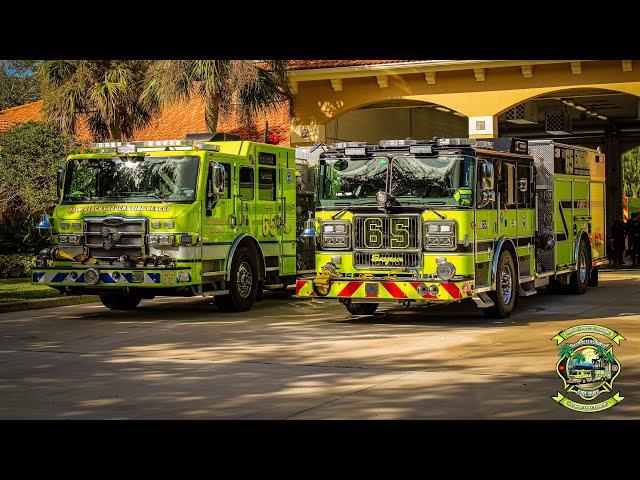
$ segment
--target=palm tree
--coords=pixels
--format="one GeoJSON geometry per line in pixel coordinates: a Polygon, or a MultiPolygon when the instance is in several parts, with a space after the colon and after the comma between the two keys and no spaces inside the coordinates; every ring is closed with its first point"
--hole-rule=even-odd
{"type": "Polygon", "coordinates": [[[580,364],[586,360],[586,357],[580,352],[575,351],[572,355],[571,358],[570,358],[574,365],[580,364]]]}
{"type": "Polygon", "coordinates": [[[573,348],[567,345],[562,345],[559,349],[559,356],[562,358],[567,357],[565,358],[570,358],[573,352],[573,348]]]}
{"type": "Polygon", "coordinates": [[[216,131],[219,113],[228,113],[235,111],[240,114],[241,121],[246,122],[253,114],[269,110],[291,99],[291,93],[287,75],[288,61],[278,60],[165,60],[153,62],[148,71],[145,88],[141,99],[149,109],[158,110],[173,103],[187,101],[194,97],[200,97],[205,103],[205,123],[211,132],[216,131]]]}
{"type": "Polygon", "coordinates": [[[637,147],[623,154],[623,165],[622,163],[623,174],[624,194],[637,199],[640,188],[640,148],[637,147]]]}
{"type": "Polygon", "coordinates": [[[60,128],[62,132],[72,134],[76,132],[79,118],[84,117],[93,136],[98,140],[110,138],[116,140],[126,139],[132,136],[134,131],[146,125],[158,111],[154,107],[139,100],[144,87],[145,74],[151,62],[136,60],[54,60],[42,62],[37,72],[42,90],[44,120],[60,128]]]}
{"type": "Polygon", "coordinates": [[[594,350],[594,352],[597,356],[598,366],[602,367],[603,365],[603,360],[606,359],[607,353],[608,355],[608,350],[606,346],[601,345],[597,345],[594,350]]]}

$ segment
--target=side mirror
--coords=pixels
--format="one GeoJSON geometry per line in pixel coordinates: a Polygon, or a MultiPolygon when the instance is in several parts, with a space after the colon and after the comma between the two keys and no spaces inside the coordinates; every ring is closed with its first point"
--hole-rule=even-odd
{"type": "Polygon", "coordinates": [[[211,162],[209,166],[209,173],[207,181],[206,204],[206,216],[211,216],[213,207],[223,193],[225,186],[225,177],[226,173],[223,165],[216,162],[211,162]]]}
{"type": "Polygon", "coordinates": [[[480,176],[481,184],[481,190],[494,190],[494,171],[493,164],[489,162],[483,162],[481,165],[481,172],[480,176]]]}
{"type": "Polygon", "coordinates": [[[224,166],[216,162],[212,166],[211,196],[215,196],[216,200],[223,194],[225,186],[225,176],[226,174],[224,166]]]}
{"type": "Polygon", "coordinates": [[[64,168],[59,168],[56,173],[56,191],[59,197],[63,196],[62,195],[63,182],[64,172],[64,168]]]}

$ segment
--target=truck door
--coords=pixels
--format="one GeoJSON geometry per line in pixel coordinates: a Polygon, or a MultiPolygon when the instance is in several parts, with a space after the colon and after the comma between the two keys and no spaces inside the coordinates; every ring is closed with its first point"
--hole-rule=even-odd
{"type": "Polygon", "coordinates": [[[207,158],[206,191],[208,191],[211,180],[212,170],[211,172],[210,162],[216,161],[225,167],[225,186],[223,194],[214,203],[207,199],[205,194],[203,199],[204,203],[204,212],[202,224],[202,241],[205,247],[202,258],[207,258],[211,256],[208,252],[207,244],[217,244],[231,242],[232,231],[229,225],[229,219],[233,212],[232,185],[234,184],[232,176],[233,170],[233,159],[209,155],[207,158]]]}
{"type": "Polygon", "coordinates": [[[498,197],[499,205],[498,220],[497,224],[498,228],[498,238],[503,237],[511,238],[517,244],[518,231],[517,226],[518,222],[517,201],[516,173],[517,169],[516,162],[512,160],[498,161],[498,197]]]}
{"type": "Polygon", "coordinates": [[[555,193],[555,203],[554,207],[555,219],[555,227],[556,242],[555,246],[556,252],[556,266],[561,268],[573,262],[573,247],[574,243],[573,224],[573,200],[572,189],[573,183],[571,178],[565,175],[556,175],[554,187],[555,193]]]}
{"type": "Polygon", "coordinates": [[[278,173],[278,149],[273,147],[256,146],[257,166],[257,195],[256,204],[257,238],[261,244],[265,259],[267,272],[279,270],[280,265],[282,229],[280,226],[282,206],[282,201],[279,197],[280,186],[281,182],[278,173]]]}
{"type": "Polygon", "coordinates": [[[533,167],[530,161],[519,160],[517,166],[516,184],[517,190],[517,243],[518,251],[519,265],[519,272],[521,277],[530,277],[535,271],[534,245],[535,217],[535,212],[533,206],[534,197],[532,192],[535,187],[533,173],[533,167]]]}
{"type": "Polygon", "coordinates": [[[497,235],[497,203],[496,198],[497,186],[495,180],[495,166],[493,160],[488,158],[478,158],[477,162],[476,189],[476,208],[474,214],[474,242],[475,282],[476,287],[489,286],[491,281],[490,270],[491,255],[497,235]]]}
{"type": "Polygon", "coordinates": [[[295,153],[290,151],[286,151],[279,154],[282,156],[280,164],[283,167],[278,169],[280,177],[279,182],[280,188],[279,192],[281,224],[281,257],[282,259],[280,275],[296,275],[296,264],[296,191],[297,187],[296,176],[295,153]]]}

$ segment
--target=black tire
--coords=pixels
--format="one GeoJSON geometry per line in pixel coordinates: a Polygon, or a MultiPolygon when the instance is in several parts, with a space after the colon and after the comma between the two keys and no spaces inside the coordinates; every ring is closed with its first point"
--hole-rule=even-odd
{"type": "Polygon", "coordinates": [[[591,268],[591,258],[589,252],[589,247],[587,243],[584,239],[581,238],[578,253],[578,257],[576,260],[577,266],[577,270],[571,274],[570,283],[568,289],[570,293],[578,295],[584,294],[588,287],[591,268]]]}
{"type": "Polygon", "coordinates": [[[353,315],[373,315],[376,311],[378,307],[379,303],[353,303],[349,302],[345,304],[346,309],[353,315]]]}
{"type": "Polygon", "coordinates": [[[135,292],[130,292],[121,291],[117,292],[109,292],[100,294],[99,297],[104,306],[113,310],[132,310],[136,308],[142,299],[141,295],[135,292]]]}
{"type": "Polygon", "coordinates": [[[591,287],[597,287],[599,283],[599,268],[597,267],[591,270],[589,277],[589,281],[588,286],[591,287]]]}
{"type": "Polygon", "coordinates": [[[258,281],[258,272],[255,259],[248,248],[244,247],[240,247],[237,251],[234,257],[231,268],[231,275],[229,283],[229,289],[230,293],[227,295],[214,297],[216,305],[224,312],[239,312],[248,311],[256,301],[259,282],[258,281]]]}
{"type": "Polygon", "coordinates": [[[488,294],[495,306],[483,310],[486,316],[496,318],[506,318],[511,314],[515,307],[518,287],[517,280],[517,273],[513,257],[509,251],[502,250],[498,262],[497,268],[496,291],[488,292],[488,294]]]}

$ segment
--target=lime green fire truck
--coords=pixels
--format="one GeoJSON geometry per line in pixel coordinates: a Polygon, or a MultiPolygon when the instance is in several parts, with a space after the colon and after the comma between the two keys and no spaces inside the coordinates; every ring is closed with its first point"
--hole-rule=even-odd
{"type": "Polygon", "coordinates": [[[319,159],[316,216],[308,225],[316,240],[316,273],[297,279],[296,297],[339,299],[352,314],[373,314],[381,302],[398,302],[405,305],[455,302],[470,298],[488,314],[504,317],[513,311],[517,297],[535,294],[537,288],[548,285],[555,289],[582,294],[589,285],[596,286],[598,266],[605,262],[604,156],[597,151],[547,141],[529,141],[511,138],[497,138],[482,140],[441,138],[428,141],[390,140],[373,145],[357,142],[347,142],[325,148],[319,159]]]}
{"type": "Polygon", "coordinates": [[[313,194],[302,189],[305,167],[296,162],[294,149],[231,138],[222,134],[195,134],[184,140],[94,144],[94,152],[69,156],[65,169],[58,172],[58,188],[62,198],[50,217],[44,213],[39,227],[53,229],[53,245],[39,253],[31,281],[53,287],[66,294],[98,294],[105,306],[114,309],[134,309],[143,298],[172,295],[179,296],[212,295],[222,311],[246,311],[262,296],[263,289],[283,288],[295,282],[296,275],[302,271],[313,272],[313,252],[297,246],[300,221],[312,205],[313,194]]]}

